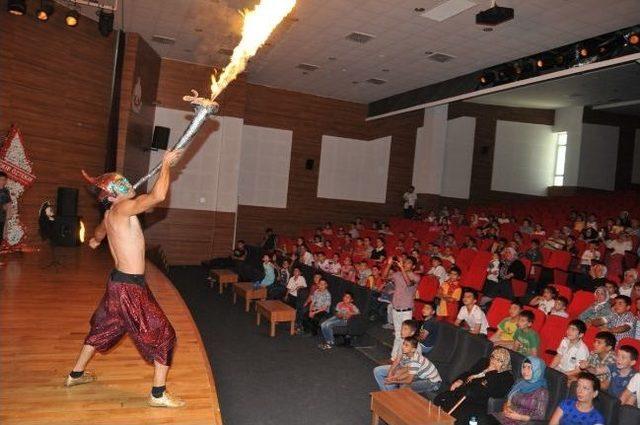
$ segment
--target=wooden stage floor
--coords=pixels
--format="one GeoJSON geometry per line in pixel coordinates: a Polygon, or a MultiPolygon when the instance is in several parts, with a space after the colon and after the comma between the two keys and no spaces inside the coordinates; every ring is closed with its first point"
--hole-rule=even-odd
{"type": "Polygon", "coordinates": [[[63,380],[73,365],[89,326],[88,321],[104,292],[107,273],[113,267],[106,248],[95,251],[83,247],[60,249],[63,268],[43,270],[42,266],[48,262],[48,252],[4,256],[5,267],[0,268],[0,424],[55,424],[65,425],[82,424],[222,424],[213,376],[199,333],[185,304],[169,280],[151,264],[147,264],[147,278],[150,288],[168,316],[177,333],[178,343],[168,381],[168,390],[186,400],[188,406],[177,409],[150,408],[146,404],[154,368],[142,359],[129,337],[125,337],[112,351],[105,355],[96,354],[87,369],[97,373],[98,380],[90,384],[68,388],[63,387],[63,380]]]}

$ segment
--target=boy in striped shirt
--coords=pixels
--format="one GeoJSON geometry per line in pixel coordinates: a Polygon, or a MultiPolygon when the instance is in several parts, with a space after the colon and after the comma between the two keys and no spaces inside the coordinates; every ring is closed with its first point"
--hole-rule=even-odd
{"type": "Polygon", "coordinates": [[[402,356],[394,361],[392,365],[387,365],[379,366],[374,369],[374,376],[379,387],[383,391],[387,391],[396,389],[402,386],[409,386],[415,391],[420,393],[429,392],[435,392],[439,390],[442,380],[434,364],[425,357],[418,348],[418,340],[414,337],[404,339],[402,346],[402,356]]]}

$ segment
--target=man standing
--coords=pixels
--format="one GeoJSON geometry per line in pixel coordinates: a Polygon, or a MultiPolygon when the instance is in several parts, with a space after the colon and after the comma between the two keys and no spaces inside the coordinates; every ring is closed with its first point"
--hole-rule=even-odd
{"type": "Polygon", "coordinates": [[[403,200],[403,207],[404,217],[409,219],[413,217],[415,210],[416,203],[417,199],[417,195],[415,192],[415,186],[410,186],[408,190],[404,193],[402,198],[403,200]]]}
{"type": "Polygon", "coordinates": [[[414,257],[409,257],[402,263],[390,255],[386,261],[382,275],[383,279],[390,278],[394,285],[394,290],[391,304],[392,308],[391,312],[394,329],[394,343],[392,351],[392,357],[397,358],[396,356],[401,354],[403,339],[401,331],[403,321],[412,319],[412,313],[417,285],[420,279],[418,275],[413,272],[417,261],[414,257]],[[393,273],[389,274],[391,267],[395,264],[397,268],[393,273]]]}
{"type": "Polygon", "coordinates": [[[76,363],[65,382],[66,387],[89,383],[97,378],[84,370],[95,351],[104,352],[112,348],[127,332],[145,360],[154,364],[153,386],[147,403],[154,407],[182,407],[185,402],[169,394],[165,387],[176,339],[175,331],[145,283],[145,241],[137,215],[159,204],[165,199],[170,183],[170,169],[182,154],[182,149],[165,153],[158,179],[152,191],[136,197],[135,191],[127,179],[116,173],[108,173],[93,179],[83,172],[85,178],[100,190],[99,201],[111,204],[89,244],[95,250],[107,235],[110,250],[116,266],[110,274],[105,295],[91,318],[91,329],[85,340],[76,363]]]}

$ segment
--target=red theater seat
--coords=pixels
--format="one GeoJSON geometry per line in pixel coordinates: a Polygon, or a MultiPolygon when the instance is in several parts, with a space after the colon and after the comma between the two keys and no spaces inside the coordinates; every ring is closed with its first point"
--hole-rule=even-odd
{"type": "Polygon", "coordinates": [[[573,298],[567,309],[570,318],[576,318],[591,305],[594,301],[594,296],[592,292],[579,290],[573,294],[573,298]]]}
{"type": "Polygon", "coordinates": [[[569,319],[551,315],[546,317],[545,322],[540,331],[541,337],[541,356],[548,365],[556,354],[556,351],[561,341],[564,337],[570,320],[569,319]]]}

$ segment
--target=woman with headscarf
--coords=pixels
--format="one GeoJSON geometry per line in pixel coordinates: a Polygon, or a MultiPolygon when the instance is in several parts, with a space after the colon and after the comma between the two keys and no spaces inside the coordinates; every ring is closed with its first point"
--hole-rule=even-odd
{"type": "Polygon", "coordinates": [[[510,354],[505,348],[495,347],[488,358],[482,358],[468,371],[457,378],[452,384],[448,390],[441,393],[436,396],[434,403],[449,412],[460,400],[464,400],[455,409],[452,414],[456,419],[456,424],[468,424],[471,416],[479,418],[486,416],[488,402],[488,398],[504,398],[513,384],[513,376],[511,372],[510,354]]]}
{"type": "Polygon", "coordinates": [[[594,292],[594,303],[579,315],[579,319],[586,323],[587,325],[592,321],[599,318],[606,317],[612,314],[609,292],[607,290],[605,286],[598,286],[594,292]]]}
{"type": "Polygon", "coordinates": [[[546,380],[544,376],[545,370],[545,364],[540,358],[532,356],[528,356],[521,366],[521,377],[510,390],[502,412],[494,414],[495,419],[501,424],[510,425],[514,425],[534,420],[544,420],[549,397],[546,380]]]}
{"type": "Polygon", "coordinates": [[[483,291],[484,295],[482,305],[490,299],[497,297],[501,297],[509,299],[513,299],[513,294],[512,290],[511,279],[524,280],[526,277],[525,266],[518,258],[516,250],[511,247],[506,247],[501,253],[501,259],[497,282],[489,280],[485,281],[483,291]]]}

